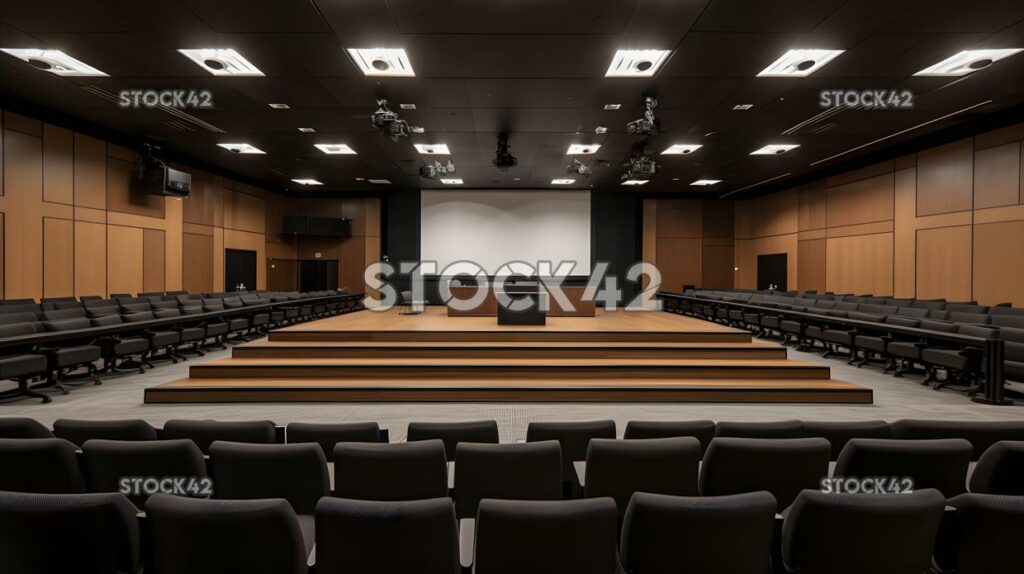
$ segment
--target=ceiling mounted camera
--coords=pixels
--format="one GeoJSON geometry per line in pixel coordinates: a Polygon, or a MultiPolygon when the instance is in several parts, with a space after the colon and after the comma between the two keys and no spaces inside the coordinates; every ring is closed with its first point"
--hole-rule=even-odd
{"type": "Polygon", "coordinates": [[[397,113],[389,109],[387,99],[383,98],[377,98],[378,109],[372,114],[371,123],[381,134],[396,142],[402,137],[408,137],[410,133],[410,127],[407,122],[399,118],[397,113]]]}
{"type": "Polygon", "coordinates": [[[579,160],[574,158],[571,162],[566,169],[567,173],[576,174],[583,176],[587,176],[591,175],[592,171],[588,166],[579,160]]]}
{"type": "Polygon", "coordinates": [[[446,175],[456,173],[456,167],[453,162],[449,159],[445,165],[438,161],[435,160],[432,164],[421,166],[419,170],[420,176],[426,179],[436,179],[446,175]]]}
{"type": "Polygon", "coordinates": [[[519,160],[509,152],[508,134],[500,134],[497,146],[496,156],[492,163],[500,172],[504,173],[508,171],[511,167],[515,167],[519,160]]]}
{"type": "Polygon", "coordinates": [[[658,166],[652,158],[642,151],[632,153],[628,163],[624,164],[628,169],[626,173],[621,176],[621,180],[645,180],[650,179],[655,175],[658,166]]]}
{"type": "Polygon", "coordinates": [[[646,109],[642,118],[629,122],[626,127],[628,133],[640,135],[653,135],[658,133],[659,129],[659,123],[654,114],[654,110],[657,106],[657,99],[653,96],[646,96],[644,101],[646,109]]]}

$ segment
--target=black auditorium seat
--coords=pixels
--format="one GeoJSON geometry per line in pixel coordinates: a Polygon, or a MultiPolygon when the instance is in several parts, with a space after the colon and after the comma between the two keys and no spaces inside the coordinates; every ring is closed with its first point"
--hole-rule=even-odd
{"type": "Polygon", "coordinates": [[[443,442],[438,439],[405,443],[337,443],[334,448],[334,495],[343,498],[371,500],[412,500],[448,496],[448,466],[443,442]]]}
{"type": "Polygon", "coordinates": [[[662,574],[672,572],[690,572],[704,574],[766,574],[769,570],[776,502],[769,492],[757,492],[725,496],[683,497],[638,492],[634,494],[625,512],[620,545],[621,562],[625,571],[634,574],[662,574]],[[736,544],[725,543],[729,540],[742,541],[736,544]]]}
{"type": "Polygon", "coordinates": [[[459,442],[490,443],[495,444],[499,442],[499,437],[497,423],[493,420],[481,420],[477,421],[441,422],[409,422],[407,432],[407,441],[412,442],[424,440],[441,439],[444,443],[446,456],[449,461],[454,460],[457,446],[459,442]]]}
{"type": "Polygon", "coordinates": [[[581,493],[582,487],[577,478],[574,462],[585,461],[590,440],[594,438],[616,439],[616,428],[614,420],[597,420],[593,421],[552,422],[546,421],[528,423],[526,437],[526,442],[557,440],[561,446],[562,458],[562,476],[565,498],[571,498],[581,493]]]}
{"type": "Polygon", "coordinates": [[[952,519],[944,521],[936,547],[935,560],[941,572],[964,574],[982,574],[1012,572],[1020,569],[1019,555],[1011,550],[1024,536],[1024,498],[1017,496],[1006,496],[972,493],[959,495],[947,501],[947,505],[955,510],[952,519]]]}
{"type": "Polygon", "coordinates": [[[833,476],[849,478],[893,477],[901,480],[906,478],[913,481],[912,488],[917,489],[935,488],[948,497],[956,496],[966,491],[966,480],[972,452],[971,444],[963,439],[902,440],[896,439],[858,439],[848,441],[836,462],[833,476]]]}
{"type": "Polygon", "coordinates": [[[129,494],[129,499],[141,509],[151,493],[146,492],[141,481],[151,478],[184,479],[180,486],[184,490],[177,495],[205,498],[211,496],[211,482],[203,482],[207,477],[207,465],[201,452],[192,441],[185,439],[147,441],[91,439],[82,444],[82,467],[86,488],[91,492],[121,492],[123,480],[128,479],[131,487],[140,486],[138,491],[129,494]]]}
{"type": "Polygon", "coordinates": [[[806,489],[799,495],[785,516],[782,532],[782,555],[787,572],[806,574],[919,574],[928,570],[936,535],[943,515],[945,499],[941,493],[932,488],[901,495],[851,494],[836,495],[806,489]]]}
{"type": "MultiPolygon", "coordinates": [[[[71,340],[61,341],[57,344],[40,346],[40,351],[48,357],[49,383],[61,387],[76,382],[92,382],[98,386],[101,382],[95,375],[97,369],[94,363],[102,358],[102,349],[98,344],[97,338],[86,333],[82,337],[71,340]],[[85,373],[74,375],[74,371],[85,368],[85,373]]],[[[84,308],[67,309],[79,316],[71,318],[45,320],[41,324],[46,332],[87,331],[93,327],[87,316],[84,308]]],[[[56,312],[46,312],[47,318],[56,312]]]]}
{"type": "Polygon", "coordinates": [[[615,439],[592,439],[587,453],[584,490],[585,498],[610,497],[615,500],[619,517],[623,516],[631,498],[637,492],[684,496],[696,496],[698,492],[698,473],[701,457],[701,443],[694,437],[672,437],[670,438],[621,440],[615,439]]]}
{"type": "Polygon", "coordinates": [[[1002,440],[1024,441],[1024,421],[959,421],[924,419],[902,419],[890,423],[894,439],[936,439],[961,438],[970,442],[973,448],[972,460],[977,460],[992,445],[1002,440]]]}
{"type": "Polygon", "coordinates": [[[54,438],[53,432],[44,425],[33,419],[25,417],[0,417],[0,438],[54,438]]]}
{"type": "Polygon", "coordinates": [[[55,438],[23,438],[21,439],[0,439],[0,491],[48,493],[76,493],[84,491],[75,446],[66,440],[55,438]]]}
{"type": "Polygon", "coordinates": [[[375,422],[329,423],[311,423],[291,422],[286,427],[286,443],[315,443],[319,445],[324,453],[328,462],[333,462],[334,446],[341,442],[358,442],[377,443],[384,442],[379,425],[375,422]]]}
{"type": "Polygon", "coordinates": [[[58,438],[62,438],[80,447],[87,441],[93,439],[103,439],[125,441],[146,441],[157,440],[157,430],[146,421],[139,419],[111,420],[96,420],[58,419],[53,422],[53,432],[58,438]]]}
{"type": "Polygon", "coordinates": [[[139,572],[141,565],[140,534],[135,507],[121,494],[79,494],[73,495],[0,492],[0,554],[4,574],[63,574],[67,573],[116,574],[139,572]]]}
{"type": "Polygon", "coordinates": [[[149,498],[145,504],[147,535],[146,542],[151,550],[154,570],[161,574],[222,574],[226,572],[243,572],[247,574],[306,574],[308,555],[297,517],[288,502],[283,499],[239,500],[208,500],[158,494],[149,498]]]}
{"type": "Polygon", "coordinates": [[[616,513],[614,501],[609,498],[562,501],[532,501],[486,500],[481,502],[477,522],[474,574],[615,574],[619,568],[616,553],[616,513]]]}
{"type": "Polygon", "coordinates": [[[239,442],[268,444],[277,442],[275,425],[270,421],[228,421],[175,419],[168,421],[164,424],[162,438],[166,439],[187,438],[193,440],[204,454],[208,453],[211,444],[215,441],[239,442]]]}
{"type": "Polygon", "coordinates": [[[623,437],[625,439],[645,439],[679,437],[694,437],[700,441],[702,456],[715,435],[716,425],[714,421],[708,420],[694,420],[690,421],[629,421],[626,426],[623,437]]]}
{"type": "Polygon", "coordinates": [[[820,438],[774,439],[715,437],[706,453],[700,471],[700,493],[704,496],[717,496],[759,491],[769,491],[776,499],[780,512],[789,506],[802,489],[820,489],[821,478],[828,476],[830,449],[829,441],[820,438]]]}
{"type": "Polygon", "coordinates": [[[877,438],[884,439],[891,438],[892,434],[889,424],[882,420],[866,420],[862,421],[803,421],[803,435],[807,437],[820,437],[829,441],[831,448],[830,460],[837,460],[846,444],[854,438],[877,438]]]}
{"type": "MultiPolygon", "coordinates": [[[[177,364],[178,358],[174,350],[181,342],[181,334],[177,331],[167,327],[159,327],[154,329],[147,328],[140,330],[140,334],[149,340],[150,348],[143,362],[148,365],[155,360],[167,360],[177,364]]],[[[148,302],[141,303],[122,303],[121,308],[122,318],[125,323],[139,323],[156,320],[157,318],[148,302]]]]}
{"type": "MultiPolygon", "coordinates": [[[[51,402],[51,398],[37,390],[29,383],[33,379],[46,375],[48,371],[48,365],[47,358],[43,355],[27,353],[21,353],[0,358],[0,380],[13,380],[17,382],[17,387],[11,390],[0,392],[0,400],[24,397],[32,397],[41,399],[45,403],[51,402]]],[[[0,326],[0,330],[10,326],[0,326]]]]}
{"type": "Polygon", "coordinates": [[[1024,441],[999,441],[991,446],[981,455],[970,477],[969,490],[973,493],[1024,496],[1024,441]]]}
{"type": "Polygon", "coordinates": [[[743,422],[725,421],[717,423],[715,437],[756,438],[803,438],[803,423],[798,420],[783,420],[781,421],[759,422],[743,422]]]}
{"type": "Polygon", "coordinates": [[[454,507],[450,498],[444,497],[421,500],[401,501],[370,501],[330,498],[321,499],[316,508],[316,574],[380,574],[385,573],[456,574],[460,572],[458,556],[458,536],[454,507]]]}

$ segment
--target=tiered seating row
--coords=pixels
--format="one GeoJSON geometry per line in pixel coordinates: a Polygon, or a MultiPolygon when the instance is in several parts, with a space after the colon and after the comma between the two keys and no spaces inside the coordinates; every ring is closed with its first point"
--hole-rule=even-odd
{"type": "Polygon", "coordinates": [[[52,398],[40,391],[55,390],[67,394],[69,386],[89,382],[101,385],[100,375],[121,372],[141,372],[158,360],[178,361],[188,354],[203,355],[203,349],[213,345],[222,348],[227,340],[246,340],[271,328],[361,309],[361,295],[330,291],[307,292],[252,292],[193,294],[182,292],[160,294],[116,295],[109,299],[94,297],[45,299],[40,303],[30,300],[6,300],[0,303],[0,380],[16,380],[18,388],[0,393],[0,399],[35,397],[49,403],[52,398]]]}

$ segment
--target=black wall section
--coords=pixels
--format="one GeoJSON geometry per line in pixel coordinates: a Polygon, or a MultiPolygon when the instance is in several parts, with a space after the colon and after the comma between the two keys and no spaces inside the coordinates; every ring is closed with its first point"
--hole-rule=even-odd
{"type": "MultiPolygon", "coordinates": [[[[628,269],[641,258],[641,201],[636,195],[623,193],[593,192],[591,196],[592,244],[592,265],[605,260],[609,263],[609,273],[617,276],[619,286],[623,292],[624,302],[630,301],[639,291],[639,285],[625,280],[628,269]]],[[[388,194],[383,203],[383,252],[396,267],[400,261],[418,261],[420,257],[420,191],[395,191],[388,194]]],[[[398,275],[392,281],[398,291],[410,289],[409,277],[398,275]]],[[[434,283],[428,280],[426,285],[427,299],[433,303],[439,303],[434,283]]]]}

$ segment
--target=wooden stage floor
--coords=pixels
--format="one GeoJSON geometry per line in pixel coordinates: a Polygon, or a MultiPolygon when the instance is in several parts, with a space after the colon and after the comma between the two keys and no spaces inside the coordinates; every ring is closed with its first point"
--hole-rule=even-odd
{"type": "Polygon", "coordinates": [[[362,311],[272,331],[267,340],[235,346],[231,357],[192,365],[189,378],[146,389],[146,403],[261,402],[713,402],[872,403],[871,389],[831,379],[829,367],[815,363],[788,359],[783,346],[752,341],[749,332],[664,312],[599,311],[596,317],[551,317],[545,326],[498,326],[494,317],[447,317],[443,307],[430,307],[421,315],[399,315],[396,309],[384,312],[362,311]]]}

